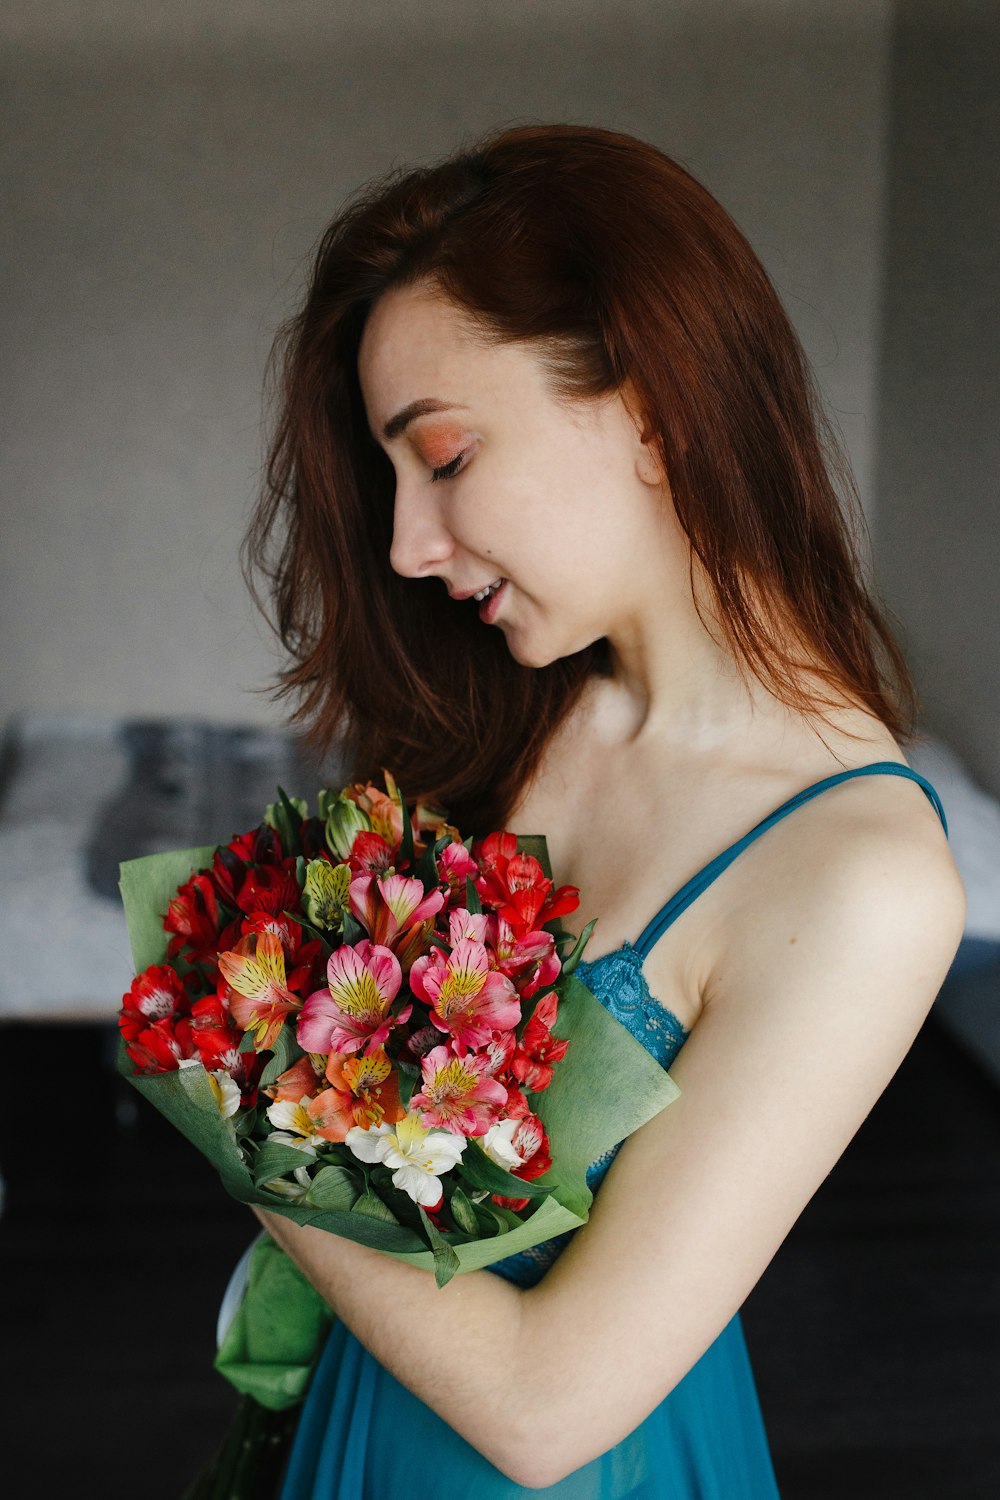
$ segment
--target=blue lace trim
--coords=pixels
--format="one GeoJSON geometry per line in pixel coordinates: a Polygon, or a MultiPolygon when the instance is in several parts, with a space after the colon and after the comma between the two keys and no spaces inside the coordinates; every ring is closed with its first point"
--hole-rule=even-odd
{"type": "Polygon", "coordinates": [[[620,948],[591,960],[581,959],[575,972],[600,1000],[607,1010],[629,1030],[664,1067],[669,1067],[689,1033],[677,1016],[651,994],[643,970],[643,955],[627,940],[620,948]]]}

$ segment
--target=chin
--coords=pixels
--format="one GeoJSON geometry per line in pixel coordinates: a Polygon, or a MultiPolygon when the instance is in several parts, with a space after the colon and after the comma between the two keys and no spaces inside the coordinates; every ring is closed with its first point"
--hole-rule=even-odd
{"type": "Polygon", "coordinates": [[[543,642],[520,639],[516,631],[507,637],[508,650],[513,658],[522,666],[538,670],[549,666],[556,661],[574,654],[582,648],[580,644],[567,643],[562,649],[552,645],[548,646],[543,642]]]}
{"type": "Polygon", "coordinates": [[[551,658],[538,657],[537,653],[527,652],[508,642],[508,647],[510,654],[519,665],[529,668],[539,669],[550,664],[551,658]]]}

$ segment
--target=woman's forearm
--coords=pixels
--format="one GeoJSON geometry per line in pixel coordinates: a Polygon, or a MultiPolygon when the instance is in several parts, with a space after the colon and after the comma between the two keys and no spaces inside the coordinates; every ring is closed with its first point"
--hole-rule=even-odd
{"type": "Polygon", "coordinates": [[[340,1320],[395,1378],[426,1404],[499,1469],[520,1484],[537,1483],[532,1465],[537,1442],[538,1397],[525,1338],[524,1303],[529,1294],[498,1276],[482,1271],[459,1275],[439,1290],[432,1275],[364,1246],[255,1208],[261,1223],[314,1286],[340,1320]],[[394,1306],[406,1309],[402,1316],[393,1317],[394,1306]]]}

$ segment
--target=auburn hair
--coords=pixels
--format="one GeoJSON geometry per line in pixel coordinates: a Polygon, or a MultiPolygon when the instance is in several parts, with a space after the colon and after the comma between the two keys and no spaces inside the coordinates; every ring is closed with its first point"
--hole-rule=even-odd
{"type": "Polygon", "coordinates": [[[866,709],[900,738],[912,733],[917,709],[915,689],[885,613],[864,581],[861,546],[865,521],[850,474],[821,409],[801,346],[763,266],[725,209],[684,168],[647,142],[601,128],[556,124],[504,128],[434,165],[393,171],[349,200],[319,240],[304,305],[279,331],[268,370],[277,383],[277,416],[244,558],[257,601],[267,583],[276,629],[292,660],[278,683],[319,749],[336,747],[351,778],[374,779],[387,767],[407,794],[435,797],[460,825],[501,827],[554,731],[595,671],[607,670],[605,641],[536,670],[515,662],[502,635],[450,601],[439,579],[400,577],[389,565],[395,491],[393,465],[370,434],[356,369],[360,338],[371,306],[387,289],[429,280],[469,314],[488,339],[531,342],[544,358],[555,395],[584,401],[632,385],[665,464],[676,512],[714,597],[714,613],[737,663],[788,705],[814,718],[845,700],[866,709]]]}

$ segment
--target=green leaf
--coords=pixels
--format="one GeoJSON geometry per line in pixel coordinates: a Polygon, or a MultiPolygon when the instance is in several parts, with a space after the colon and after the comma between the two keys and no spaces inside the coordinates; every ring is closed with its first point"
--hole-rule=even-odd
{"type": "Polygon", "coordinates": [[[311,1154],[286,1144],[265,1141],[260,1147],[254,1158],[252,1170],[254,1184],[258,1187],[273,1179],[278,1178],[299,1168],[312,1164],[315,1159],[311,1154]]]}
{"type": "Polygon", "coordinates": [[[308,805],[304,799],[290,798],[279,785],[277,789],[278,801],[267,806],[264,817],[264,824],[277,832],[285,857],[299,856],[301,852],[301,825],[308,817],[308,805]]]}
{"type": "Polygon", "coordinates": [[[437,859],[441,852],[451,841],[448,835],[444,835],[428,845],[418,864],[416,871],[416,877],[420,879],[425,891],[429,892],[439,886],[440,882],[437,866],[437,859]]]}
{"type": "Polygon", "coordinates": [[[518,1229],[526,1222],[522,1215],[528,1213],[529,1209],[518,1211],[491,1201],[489,1205],[489,1211],[500,1220],[505,1232],[518,1229]]]}
{"type": "Polygon", "coordinates": [[[361,1215],[395,1225],[399,1222],[394,1214],[378,1195],[369,1189],[359,1197],[352,1207],[351,1213],[361,1215]]]}
{"type": "Polygon", "coordinates": [[[269,1086],[279,1075],[287,1070],[300,1057],[304,1055],[296,1040],[293,1027],[286,1022],[277,1036],[271,1057],[264,1067],[260,1080],[260,1087],[263,1089],[269,1086]]]}
{"type": "Polygon", "coordinates": [[[350,1211],[358,1198],[360,1191],[357,1174],[346,1168],[334,1165],[322,1167],[316,1175],[305,1200],[317,1208],[350,1211]]]}
{"type": "Polygon", "coordinates": [[[449,1207],[457,1227],[463,1232],[474,1235],[478,1234],[478,1223],[474,1207],[470,1200],[460,1188],[456,1187],[451,1195],[449,1207]]]}
{"type": "Polygon", "coordinates": [[[561,977],[567,977],[573,973],[579,962],[585,946],[589,939],[598,919],[593,917],[586,925],[576,940],[572,949],[561,961],[561,977]]]}
{"type": "Polygon", "coordinates": [[[343,940],[344,944],[354,945],[369,936],[362,923],[351,913],[345,910],[343,920],[343,940]]]}
{"type": "Polygon", "coordinates": [[[401,1107],[405,1110],[409,1110],[410,1102],[420,1074],[416,1069],[411,1073],[408,1069],[404,1070],[401,1066],[397,1068],[397,1079],[399,1096],[401,1107]]]}
{"type": "Polygon", "coordinates": [[[500,1215],[498,1206],[485,1201],[475,1205],[474,1210],[479,1228],[482,1233],[492,1237],[504,1234],[509,1228],[506,1222],[500,1215]]]}
{"type": "Polygon", "coordinates": [[[411,818],[401,789],[397,784],[396,791],[396,799],[401,809],[402,817],[402,833],[400,851],[400,864],[404,865],[412,871],[414,863],[414,839],[411,818]]]}
{"type": "Polygon", "coordinates": [[[473,913],[479,914],[482,910],[482,906],[479,894],[471,878],[472,877],[466,876],[466,905],[468,910],[473,913]]]}
{"type": "Polygon", "coordinates": [[[473,1186],[502,1196],[518,1198],[545,1197],[549,1189],[538,1185],[537,1181],[525,1181],[513,1175],[493,1161],[474,1140],[470,1138],[456,1171],[463,1180],[473,1186]]]}
{"type": "Polygon", "coordinates": [[[418,1205],[421,1219],[433,1252],[435,1279],[439,1289],[444,1287],[460,1269],[461,1263],[457,1252],[443,1237],[422,1207],[418,1205]]]}
{"type": "Polygon", "coordinates": [[[250,1136],[257,1122],[259,1114],[259,1109],[255,1106],[249,1109],[239,1110],[232,1118],[232,1123],[237,1137],[241,1139],[250,1136]]]}

